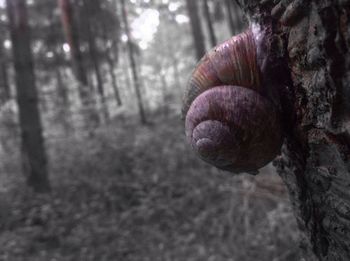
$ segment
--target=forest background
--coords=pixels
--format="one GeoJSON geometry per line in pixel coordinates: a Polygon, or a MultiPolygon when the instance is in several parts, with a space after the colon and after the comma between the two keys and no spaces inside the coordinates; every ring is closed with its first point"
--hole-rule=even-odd
{"type": "Polygon", "coordinates": [[[256,179],[248,175],[236,176],[215,169],[197,159],[186,145],[180,111],[182,96],[189,76],[196,63],[203,54],[218,43],[244,30],[247,24],[238,6],[231,0],[134,0],[130,1],[118,0],[0,0],[0,245],[0,260],[146,260],[228,260],[295,260],[299,257],[297,229],[285,189],[272,166],[267,166],[256,179]]]}

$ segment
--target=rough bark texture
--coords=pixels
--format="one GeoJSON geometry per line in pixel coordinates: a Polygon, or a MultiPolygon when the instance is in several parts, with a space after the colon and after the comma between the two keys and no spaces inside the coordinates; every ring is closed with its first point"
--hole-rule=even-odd
{"type": "Polygon", "coordinates": [[[27,15],[27,9],[25,0],[6,0],[9,25],[12,43],[13,58],[16,76],[17,100],[19,111],[19,121],[21,130],[22,152],[22,160],[23,170],[27,178],[28,184],[37,192],[46,192],[50,190],[47,167],[47,159],[44,146],[44,141],[42,133],[42,127],[38,105],[38,95],[35,83],[34,67],[30,44],[30,39],[27,15]]]}
{"type": "Polygon", "coordinates": [[[350,126],[349,122],[350,110],[350,53],[350,1],[327,1],[300,1],[240,0],[240,5],[251,20],[265,27],[269,27],[270,35],[265,43],[272,62],[278,57],[280,65],[284,61],[287,74],[279,90],[285,128],[285,140],[281,155],[275,162],[279,173],[288,187],[299,227],[305,232],[304,248],[307,255],[306,260],[350,260],[350,126]]]}

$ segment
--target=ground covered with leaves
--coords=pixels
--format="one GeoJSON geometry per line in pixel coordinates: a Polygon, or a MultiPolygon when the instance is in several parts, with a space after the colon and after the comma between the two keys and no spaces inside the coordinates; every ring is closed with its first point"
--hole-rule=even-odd
{"type": "Polygon", "coordinates": [[[201,261],[258,260],[262,261],[297,260],[299,254],[297,229],[285,189],[277,175],[269,173],[269,168],[256,178],[247,175],[235,176],[215,169],[197,159],[185,144],[181,121],[175,116],[147,125],[113,123],[88,136],[64,137],[48,140],[46,144],[49,150],[52,193],[48,195],[36,195],[26,187],[19,171],[17,153],[2,156],[0,203],[0,260],[24,261],[90,261],[201,261]]]}

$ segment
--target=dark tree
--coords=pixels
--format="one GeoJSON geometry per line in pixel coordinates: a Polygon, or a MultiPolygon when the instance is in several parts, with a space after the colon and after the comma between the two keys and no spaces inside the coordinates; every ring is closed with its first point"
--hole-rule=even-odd
{"type": "Polygon", "coordinates": [[[212,20],[210,9],[208,0],[204,0],[203,3],[203,11],[207,26],[210,38],[211,46],[216,46],[217,42],[214,28],[213,23],[213,18],[212,20]]]}
{"type": "Polygon", "coordinates": [[[231,0],[225,0],[225,4],[227,15],[228,24],[231,34],[234,35],[240,32],[242,29],[244,25],[244,23],[242,20],[242,14],[240,9],[236,2],[231,0]]]}
{"type": "MultiPolygon", "coordinates": [[[[78,80],[84,88],[88,88],[88,81],[85,69],[84,67],[82,54],[80,48],[80,39],[77,28],[76,22],[74,19],[74,10],[70,0],[58,0],[61,11],[61,16],[63,27],[65,34],[68,45],[69,44],[73,62],[74,63],[75,73],[78,80]]],[[[85,97],[87,92],[86,90],[80,90],[82,98],[86,99],[85,97]]]]}
{"type": "Polygon", "coordinates": [[[203,55],[204,55],[206,51],[205,46],[205,42],[201,24],[201,22],[198,10],[197,1],[190,0],[186,0],[187,11],[190,19],[191,27],[196,55],[197,60],[200,60],[203,55]]]}
{"type": "Polygon", "coordinates": [[[97,84],[97,88],[99,96],[101,101],[103,113],[105,120],[109,120],[109,114],[106,100],[103,80],[100,65],[100,61],[96,44],[96,40],[95,38],[96,32],[96,27],[93,26],[97,23],[95,12],[100,13],[101,9],[99,2],[95,1],[91,2],[90,0],[83,0],[84,6],[84,19],[86,27],[87,39],[88,42],[90,59],[92,63],[95,72],[97,84]]]}
{"type": "Polygon", "coordinates": [[[7,67],[8,65],[3,48],[3,42],[1,38],[0,39],[0,99],[3,103],[4,102],[10,99],[11,94],[10,93],[10,85],[8,76],[8,72],[7,67]]]}
{"type": "Polygon", "coordinates": [[[79,93],[81,101],[84,107],[87,111],[87,119],[93,126],[99,122],[98,116],[95,110],[93,102],[94,101],[92,93],[88,83],[89,83],[87,75],[84,64],[83,56],[80,47],[80,37],[78,27],[76,22],[74,18],[74,11],[73,6],[70,0],[58,0],[59,5],[61,12],[61,19],[66,39],[70,47],[70,51],[75,74],[79,82],[79,93]]]}
{"type": "MultiPolygon", "coordinates": [[[[304,249],[314,253],[318,260],[350,260],[350,188],[350,93],[349,89],[350,79],[350,7],[350,1],[264,1],[240,0],[243,9],[253,22],[260,23],[262,28],[269,28],[271,34],[265,43],[266,55],[271,55],[271,61],[279,60],[279,65],[284,66],[290,78],[290,83],[286,86],[280,86],[281,98],[284,102],[285,140],[281,156],[275,161],[278,171],[288,188],[299,226],[305,233],[304,249]]],[[[305,260],[314,260],[309,255],[305,260]]],[[[273,77],[282,77],[275,73],[273,77]]],[[[277,64],[270,64],[272,69],[277,64]]]]}
{"type": "Polygon", "coordinates": [[[130,63],[131,64],[132,74],[134,82],[135,91],[137,100],[138,107],[141,120],[141,123],[144,124],[146,123],[146,117],[142,101],[142,97],[140,88],[140,84],[139,77],[137,71],[135,59],[134,54],[134,48],[131,40],[131,36],[128,21],[128,17],[125,2],[125,0],[121,0],[122,6],[122,14],[124,25],[125,32],[127,36],[127,44],[130,63]]]}
{"type": "Polygon", "coordinates": [[[36,192],[46,192],[50,190],[47,167],[47,159],[44,146],[44,141],[42,133],[42,127],[38,105],[38,95],[35,82],[34,68],[30,42],[30,34],[28,25],[26,0],[7,0],[7,12],[9,20],[9,25],[12,43],[13,58],[16,76],[15,78],[17,91],[17,99],[19,111],[19,121],[21,130],[22,146],[22,160],[23,170],[27,178],[28,183],[36,192]]]}
{"type": "MultiPolygon", "coordinates": [[[[112,39],[112,43],[111,46],[106,48],[105,53],[105,57],[108,65],[109,73],[111,78],[113,91],[114,91],[115,98],[118,106],[122,106],[122,102],[115,72],[116,65],[118,64],[119,60],[119,49],[118,49],[120,34],[120,25],[118,17],[115,17],[117,26],[113,28],[113,31],[117,33],[115,33],[111,36],[108,35],[109,24],[107,20],[106,19],[102,19],[102,24],[103,40],[107,43],[108,39],[112,39]]],[[[119,13],[118,12],[118,7],[117,0],[115,0],[114,5],[112,9],[115,14],[119,13]]]]}

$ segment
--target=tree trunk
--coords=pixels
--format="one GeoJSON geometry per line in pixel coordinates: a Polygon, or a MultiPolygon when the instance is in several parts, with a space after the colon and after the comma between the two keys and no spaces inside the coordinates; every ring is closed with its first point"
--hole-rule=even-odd
{"type": "Polygon", "coordinates": [[[91,10],[91,6],[89,1],[85,0],[82,2],[84,3],[85,13],[85,18],[87,30],[88,43],[89,49],[90,60],[91,60],[95,73],[97,84],[97,88],[100,99],[104,120],[108,121],[109,119],[109,113],[106,100],[103,81],[101,73],[99,60],[98,57],[98,51],[96,46],[96,42],[94,37],[93,22],[91,18],[93,15],[93,10],[91,10]]]}
{"type": "MultiPolygon", "coordinates": [[[[55,70],[57,86],[57,91],[59,99],[59,111],[60,123],[61,121],[65,132],[65,134],[69,134],[72,130],[72,127],[70,123],[70,118],[69,109],[70,107],[69,96],[67,92],[67,89],[64,83],[61,71],[59,65],[56,65],[55,70]]],[[[57,55],[56,53],[55,56],[57,55]]]]}
{"type": "MultiPolygon", "coordinates": [[[[289,76],[279,88],[283,111],[282,117],[285,125],[285,139],[281,156],[274,161],[278,171],[288,188],[299,226],[305,234],[305,249],[319,260],[350,260],[350,137],[350,93],[349,89],[350,79],[350,1],[287,1],[291,3],[287,8],[284,1],[264,1],[240,0],[240,4],[253,21],[260,24],[262,28],[269,28],[271,40],[264,43],[266,53],[274,58],[278,57],[289,76]]],[[[314,260],[309,255],[305,260],[314,260]]],[[[276,78],[282,76],[275,73],[276,78]]]]}
{"type": "Polygon", "coordinates": [[[227,15],[228,24],[230,31],[232,35],[235,35],[240,32],[244,28],[245,24],[245,22],[242,15],[242,12],[236,2],[235,2],[231,0],[225,0],[226,9],[227,15]]]}
{"type": "MultiPolygon", "coordinates": [[[[115,64],[118,64],[118,56],[119,52],[118,47],[118,40],[119,34],[114,34],[116,35],[112,35],[112,43],[111,47],[106,47],[104,52],[105,58],[107,62],[110,76],[112,82],[112,86],[117,104],[118,106],[122,106],[122,101],[120,95],[117,79],[115,72],[115,64]]],[[[105,42],[107,42],[109,38],[107,30],[107,25],[105,20],[103,20],[103,37],[105,42]]],[[[115,0],[114,6],[114,10],[117,15],[118,12],[117,5],[115,0]]]]}
{"type": "Polygon", "coordinates": [[[47,158],[44,146],[44,141],[42,133],[42,127],[38,105],[38,96],[35,81],[34,68],[30,44],[30,36],[27,17],[27,9],[25,0],[7,0],[7,12],[9,20],[9,25],[12,43],[13,58],[16,76],[17,99],[19,111],[19,120],[21,131],[22,142],[23,170],[27,177],[28,184],[37,192],[46,192],[50,190],[49,179],[48,181],[47,158]]]}
{"type": "Polygon", "coordinates": [[[0,98],[2,102],[3,103],[9,100],[11,95],[10,90],[10,88],[8,76],[7,65],[6,60],[4,56],[3,49],[3,43],[1,40],[0,45],[0,90],[1,88],[0,94],[1,92],[0,98]]]}
{"type": "Polygon", "coordinates": [[[70,47],[70,51],[75,74],[77,79],[79,83],[79,95],[85,111],[86,110],[87,114],[87,118],[93,126],[99,123],[97,114],[94,107],[94,100],[92,97],[91,89],[89,87],[89,83],[88,79],[84,65],[83,58],[80,48],[80,43],[79,32],[78,28],[74,19],[74,11],[70,0],[58,0],[61,13],[61,18],[64,31],[66,39],[70,47]]]}
{"type": "MultiPolygon", "coordinates": [[[[56,85],[57,97],[59,112],[59,120],[62,124],[65,134],[69,134],[71,132],[72,128],[70,121],[70,115],[69,113],[70,109],[69,92],[69,88],[65,85],[62,74],[61,69],[60,58],[60,54],[58,50],[56,42],[51,48],[53,53],[54,65],[54,70],[56,78],[56,85]]],[[[50,29],[55,33],[54,18],[54,8],[50,12],[50,29]]]]}
{"type": "MultiPolygon", "coordinates": [[[[61,11],[61,16],[63,27],[65,34],[67,42],[69,45],[75,71],[76,76],[78,80],[85,89],[88,88],[88,81],[86,72],[84,67],[82,54],[80,48],[80,40],[76,23],[74,19],[74,13],[72,5],[70,0],[58,0],[61,11]]],[[[80,95],[81,93],[82,98],[86,99],[86,95],[89,90],[80,90],[80,95]]]]}
{"type": "Polygon", "coordinates": [[[111,77],[113,91],[114,91],[115,98],[118,106],[122,106],[122,101],[120,95],[118,86],[117,81],[117,79],[115,73],[115,69],[114,62],[109,53],[107,49],[106,51],[106,57],[108,65],[110,77],[111,77]]]}
{"type": "Polygon", "coordinates": [[[213,21],[212,19],[210,10],[208,0],[204,0],[203,3],[203,11],[207,26],[210,38],[211,46],[216,46],[217,42],[215,32],[213,25],[213,21]]]}
{"type": "Polygon", "coordinates": [[[206,51],[205,46],[205,42],[203,33],[201,23],[200,17],[198,11],[197,1],[190,0],[186,0],[186,4],[191,26],[192,33],[196,55],[197,60],[200,60],[205,53],[206,51]]]}
{"type": "Polygon", "coordinates": [[[237,33],[237,28],[235,24],[232,9],[232,4],[233,4],[232,0],[225,0],[225,1],[227,16],[228,23],[231,34],[234,35],[237,33]]]}
{"type": "Polygon", "coordinates": [[[134,51],[131,40],[131,36],[129,28],[128,19],[125,3],[125,0],[121,0],[122,8],[122,14],[124,23],[125,31],[126,34],[128,39],[127,42],[129,58],[131,66],[134,83],[136,96],[137,98],[138,107],[141,120],[141,123],[144,124],[146,123],[146,118],[144,110],[142,101],[142,97],[140,89],[140,84],[136,66],[136,64],[134,56],[134,51]]]}

